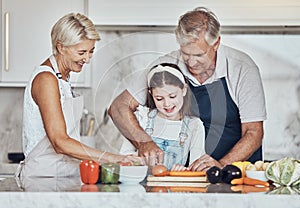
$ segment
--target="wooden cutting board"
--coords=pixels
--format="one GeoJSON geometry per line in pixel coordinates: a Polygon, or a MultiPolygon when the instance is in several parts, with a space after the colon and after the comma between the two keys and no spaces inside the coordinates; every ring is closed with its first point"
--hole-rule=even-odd
{"type": "Polygon", "coordinates": [[[147,177],[147,181],[156,182],[206,182],[206,176],[190,177],[186,177],[170,176],[163,176],[161,177],[150,175],[147,177]]]}
{"type": "Polygon", "coordinates": [[[150,175],[150,176],[147,177],[147,186],[169,186],[188,187],[205,187],[209,184],[206,180],[206,178],[205,176],[197,177],[182,177],[168,176],[158,177],[150,175]]]}
{"type": "Polygon", "coordinates": [[[149,181],[145,184],[150,187],[153,186],[157,186],[174,187],[172,186],[179,187],[207,187],[209,184],[210,183],[204,182],[199,183],[195,182],[168,182],[160,181],[162,182],[157,181],[155,182],[149,181]]]}

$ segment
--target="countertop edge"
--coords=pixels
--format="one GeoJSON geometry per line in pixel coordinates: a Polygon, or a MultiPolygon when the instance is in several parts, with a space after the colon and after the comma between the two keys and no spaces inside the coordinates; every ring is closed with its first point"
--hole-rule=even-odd
{"type": "Polygon", "coordinates": [[[101,207],[128,207],[132,208],[137,207],[165,207],[163,208],[172,207],[198,207],[205,208],[212,207],[219,208],[226,207],[226,208],[234,206],[235,208],[256,207],[270,207],[274,208],[279,207],[286,207],[293,208],[299,207],[300,203],[299,195],[268,195],[259,193],[243,194],[207,193],[203,194],[195,193],[137,193],[91,192],[0,192],[0,202],[2,207],[23,207],[25,203],[27,207],[57,207],[97,207],[101,205],[101,207]]]}

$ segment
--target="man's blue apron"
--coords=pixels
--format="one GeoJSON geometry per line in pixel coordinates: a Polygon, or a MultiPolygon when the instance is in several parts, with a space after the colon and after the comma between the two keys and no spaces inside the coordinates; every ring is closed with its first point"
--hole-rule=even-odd
{"type": "MultiPolygon", "coordinates": [[[[205,149],[207,154],[211,155],[214,159],[218,160],[225,156],[236,143],[240,140],[241,136],[241,122],[240,118],[239,109],[233,101],[229,93],[226,81],[224,77],[219,80],[212,83],[196,87],[189,83],[190,88],[194,95],[197,102],[198,108],[193,108],[199,112],[195,112],[198,116],[200,113],[200,118],[203,122],[205,129],[205,149]]],[[[258,160],[262,160],[262,146],[247,160],[253,163],[258,160]]]]}

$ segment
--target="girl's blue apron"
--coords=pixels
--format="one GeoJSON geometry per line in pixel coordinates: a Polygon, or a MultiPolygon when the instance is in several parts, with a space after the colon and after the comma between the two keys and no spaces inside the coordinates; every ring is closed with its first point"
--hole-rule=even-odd
{"type": "Polygon", "coordinates": [[[148,114],[147,125],[145,129],[146,132],[151,136],[153,140],[164,152],[164,165],[169,169],[171,169],[174,164],[180,164],[185,165],[188,157],[188,155],[184,155],[184,145],[188,145],[184,142],[187,140],[188,136],[187,129],[188,129],[189,121],[189,117],[184,115],[184,119],[182,121],[180,132],[178,136],[175,140],[162,138],[158,137],[152,136],[152,134],[154,130],[154,120],[157,115],[157,109],[152,109],[148,114]]]}
{"type": "MultiPolygon", "coordinates": [[[[214,159],[218,160],[227,154],[230,150],[240,139],[242,134],[241,131],[241,123],[240,116],[238,108],[230,96],[225,78],[224,77],[212,83],[196,87],[189,83],[190,88],[194,95],[197,102],[198,108],[193,108],[194,113],[199,116],[200,113],[200,118],[203,122],[205,129],[205,149],[207,154],[211,155],[214,159]]],[[[262,146],[247,160],[253,163],[258,160],[262,160],[262,146]]]]}

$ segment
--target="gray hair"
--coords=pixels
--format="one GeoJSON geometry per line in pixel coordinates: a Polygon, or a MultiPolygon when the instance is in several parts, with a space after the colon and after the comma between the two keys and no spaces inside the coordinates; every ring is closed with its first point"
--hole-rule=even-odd
{"type": "Polygon", "coordinates": [[[76,45],[77,44],[83,40],[87,39],[99,41],[100,40],[100,36],[95,27],[92,21],[87,17],[82,14],[78,13],[70,13],[66,15],[59,19],[53,27],[51,33],[52,47],[52,51],[55,56],[58,52],[56,46],[57,42],[59,42],[66,46],[76,45]]]}
{"type": "Polygon", "coordinates": [[[204,7],[198,7],[193,10],[187,12],[180,17],[178,24],[175,31],[177,42],[181,45],[185,45],[191,42],[194,42],[202,37],[200,36],[203,35],[208,44],[212,46],[218,39],[220,35],[220,24],[216,15],[208,9],[204,7]]]}

